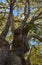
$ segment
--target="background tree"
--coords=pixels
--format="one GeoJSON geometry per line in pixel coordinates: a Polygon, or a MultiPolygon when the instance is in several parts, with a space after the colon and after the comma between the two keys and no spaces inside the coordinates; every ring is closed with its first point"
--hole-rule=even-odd
{"type": "MultiPolygon", "coordinates": [[[[27,51],[29,54],[30,55],[31,53],[31,51],[29,45],[29,40],[33,38],[38,40],[38,41],[42,42],[42,36],[41,38],[42,32],[41,34],[42,30],[41,32],[42,26],[42,21],[41,23],[42,17],[42,1],[41,0],[37,1],[39,0],[35,1],[37,0],[24,0],[26,1],[22,0],[23,1],[19,0],[14,1],[16,0],[7,0],[6,3],[0,2],[1,3],[0,6],[0,17],[1,15],[0,20],[0,26],[1,24],[0,29],[1,29],[0,33],[1,33],[0,37],[7,39],[7,40],[11,40],[12,42],[12,49],[15,54],[19,56],[22,60],[22,64],[25,65],[23,64],[31,65],[30,60],[30,56],[29,56],[27,60],[24,59],[24,55],[27,51]],[[9,35],[7,35],[8,31],[12,31],[8,33],[10,34],[9,35]],[[30,54],[29,52],[30,50],[30,54]],[[10,38],[9,36],[10,35],[10,38]],[[7,38],[8,36],[8,39],[7,38]]],[[[8,42],[11,43],[10,41],[8,42]]]]}

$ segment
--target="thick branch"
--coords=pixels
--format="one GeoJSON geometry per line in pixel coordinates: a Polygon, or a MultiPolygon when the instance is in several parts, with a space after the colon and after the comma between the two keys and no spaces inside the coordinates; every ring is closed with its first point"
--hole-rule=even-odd
{"type": "MultiPolygon", "coordinates": [[[[24,27],[22,32],[23,34],[27,34],[30,29],[32,29],[32,27],[36,26],[34,27],[38,26],[42,26],[42,24],[31,24],[27,23],[25,27],[24,27]]],[[[14,33],[19,33],[19,29],[20,31],[21,27],[19,27],[13,31],[16,32],[14,33]],[[18,32],[17,32],[17,31],[18,31],[18,32]]]]}

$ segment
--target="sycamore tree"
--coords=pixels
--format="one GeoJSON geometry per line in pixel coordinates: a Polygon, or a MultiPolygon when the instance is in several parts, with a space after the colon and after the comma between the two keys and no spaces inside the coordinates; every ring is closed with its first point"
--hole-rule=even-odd
{"type": "MultiPolygon", "coordinates": [[[[5,44],[2,42],[7,42],[7,40],[9,45],[10,45],[9,51],[10,49],[11,52],[10,51],[10,55],[11,53],[12,52],[13,52],[12,55],[14,52],[15,54],[16,55],[21,58],[21,61],[22,65],[31,65],[30,58],[32,48],[30,47],[29,40],[33,38],[33,39],[39,41],[37,42],[42,42],[42,1],[40,0],[4,0],[6,1],[2,0],[4,1],[0,1],[0,43],[5,44]],[[24,56],[28,51],[28,56],[26,60],[24,57],[24,56]]],[[[1,48],[1,44],[0,46],[1,48]]]]}

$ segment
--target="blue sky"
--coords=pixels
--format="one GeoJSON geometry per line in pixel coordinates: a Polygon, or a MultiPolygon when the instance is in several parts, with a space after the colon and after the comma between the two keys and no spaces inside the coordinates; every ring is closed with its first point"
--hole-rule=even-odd
{"type": "Polygon", "coordinates": [[[36,45],[37,43],[35,40],[34,43],[32,39],[30,42],[31,45],[36,45]]]}
{"type": "Polygon", "coordinates": [[[13,10],[13,13],[15,16],[19,16],[20,14],[20,10],[15,10],[17,9],[13,10]]]}
{"type": "Polygon", "coordinates": [[[0,0],[0,2],[2,2],[6,3],[6,0],[0,0]]]}

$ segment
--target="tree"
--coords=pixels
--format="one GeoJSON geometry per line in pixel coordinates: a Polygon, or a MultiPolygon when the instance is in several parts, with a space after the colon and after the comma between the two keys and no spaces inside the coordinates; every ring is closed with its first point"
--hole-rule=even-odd
{"type": "MultiPolygon", "coordinates": [[[[28,64],[28,65],[31,65],[31,63],[30,63],[30,58],[28,57],[27,61],[24,59],[24,55],[26,52],[29,52],[30,49],[30,47],[29,47],[29,42],[28,42],[31,38],[34,38],[40,41],[40,42],[42,42],[42,37],[40,36],[41,34],[40,34],[42,32],[38,33],[39,32],[39,27],[41,31],[42,25],[41,23],[37,22],[38,20],[42,19],[42,8],[41,8],[41,4],[39,4],[39,2],[41,3],[40,0],[39,1],[36,1],[34,0],[34,1],[33,0],[31,1],[31,0],[26,0],[25,1],[23,0],[21,1],[21,0],[7,0],[7,3],[6,4],[8,3],[8,5],[4,5],[4,6],[2,6],[3,5],[3,3],[1,3],[1,7],[0,8],[3,8],[5,10],[5,8],[11,10],[9,12],[7,11],[7,12],[4,12],[2,11],[2,12],[0,12],[0,14],[4,13],[4,16],[2,15],[1,19],[0,20],[2,20],[3,19],[4,20],[5,19],[6,20],[7,17],[7,21],[3,31],[2,32],[0,36],[2,39],[5,39],[6,36],[9,30],[9,27],[11,27],[11,30],[13,34],[13,41],[12,41],[12,51],[11,52],[14,52],[16,55],[19,56],[21,59],[22,60],[22,63],[23,65],[27,65],[28,64]],[[17,13],[18,15],[16,16],[13,13],[16,13],[12,11],[15,11],[15,8],[18,12],[21,11],[22,8],[22,12],[21,13],[17,13]],[[15,28],[15,23],[17,23],[17,22],[20,23],[19,27],[17,29],[15,28]],[[6,14],[8,14],[9,13],[8,18],[8,19],[6,14]],[[37,4],[36,6],[35,4],[37,4]],[[32,11],[32,9],[34,10],[32,11]],[[22,5],[20,6],[20,5],[22,5]],[[33,6],[35,6],[33,7],[33,6]],[[5,13],[7,13],[5,14],[5,13]],[[23,18],[22,17],[23,16],[23,18]],[[22,12],[23,12],[23,13],[22,12]],[[6,16],[5,15],[6,15],[6,16]],[[37,30],[38,30],[38,31],[37,30]]],[[[3,41],[3,40],[2,41],[3,41]]]]}
{"type": "Polygon", "coordinates": [[[3,40],[0,36],[0,65],[6,65],[6,63],[9,53],[9,46],[8,42],[4,39],[3,40]]]}

